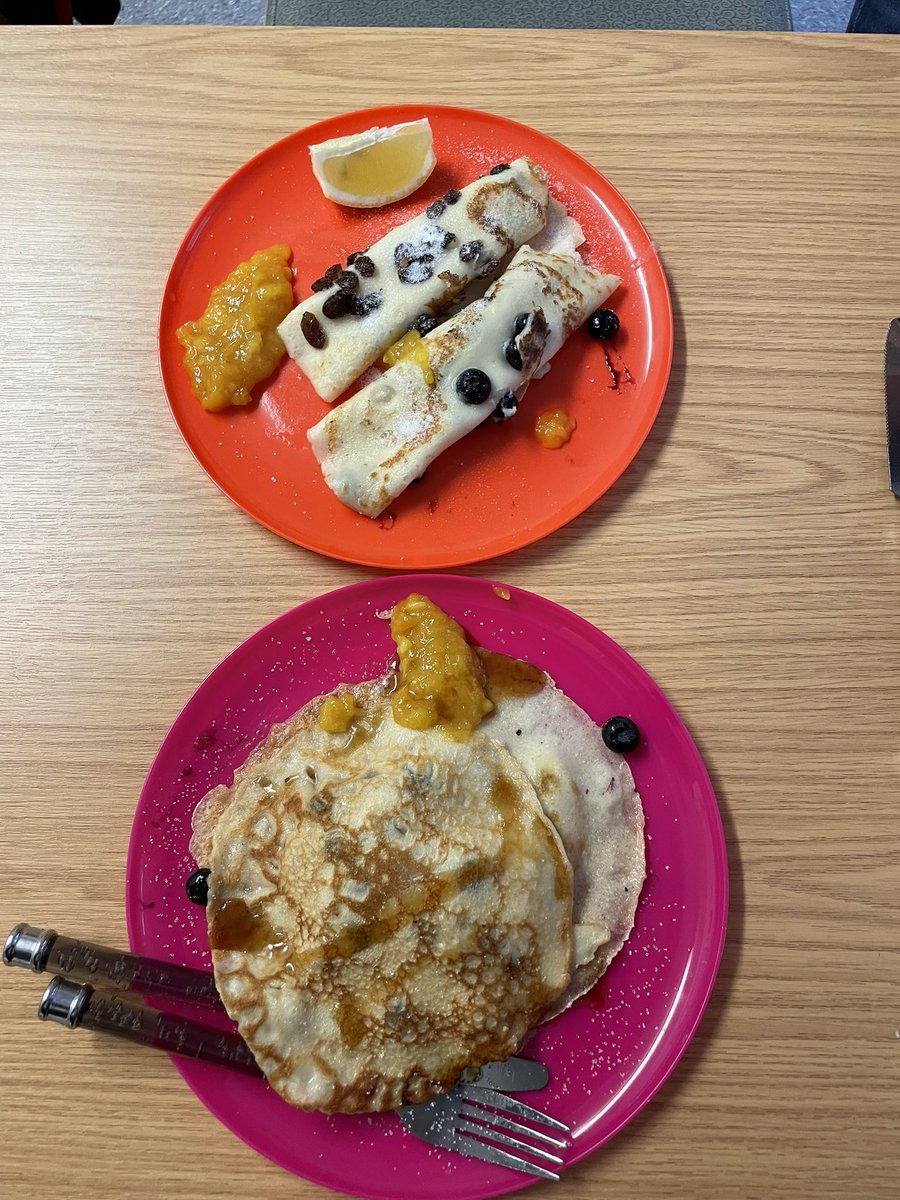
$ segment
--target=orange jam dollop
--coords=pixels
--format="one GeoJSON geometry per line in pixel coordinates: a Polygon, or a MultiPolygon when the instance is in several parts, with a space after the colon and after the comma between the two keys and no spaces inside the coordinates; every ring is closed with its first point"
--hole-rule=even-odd
{"type": "Polygon", "coordinates": [[[572,433],[576,427],[576,420],[564,410],[560,409],[543,411],[536,419],[534,429],[535,436],[540,443],[547,448],[558,449],[570,439],[572,433]]]}
{"type": "Polygon", "coordinates": [[[428,349],[424,343],[420,334],[415,330],[411,330],[390,346],[383,355],[383,363],[390,367],[401,361],[407,361],[415,363],[421,370],[427,387],[434,387],[435,377],[431,365],[428,349]]]}
{"type": "Polygon", "coordinates": [[[460,625],[424,596],[413,593],[395,606],[391,616],[391,630],[398,652],[398,684],[391,698],[393,717],[399,725],[418,730],[439,727],[452,741],[464,741],[494,707],[486,692],[485,670],[478,654],[468,642],[460,625]]]}
{"type": "Polygon", "coordinates": [[[343,733],[350,729],[351,725],[360,717],[362,711],[351,693],[347,692],[338,695],[332,695],[327,698],[320,709],[318,721],[320,727],[323,731],[331,733],[343,733]]]}
{"type": "Polygon", "coordinates": [[[224,282],[213,288],[207,308],[199,320],[187,322],[177,330],[177,338],[185,348],[184,365],[190,376],[193,390],[205,410],[219,411],[234,405],[247,405],[252,398],[251,388],[271,374],[286,351],[276,328],[294,305],[289,260],[291,251],[287,245],[276,245],[255,254],[235,268],[224,282]]]}

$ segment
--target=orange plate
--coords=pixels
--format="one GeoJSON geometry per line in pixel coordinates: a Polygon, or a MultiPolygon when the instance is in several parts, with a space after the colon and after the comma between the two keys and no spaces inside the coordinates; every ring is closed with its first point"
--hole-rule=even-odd
{"type": "Polygon", "coordinates": [[[667,383],[672,357],[672,311],[665,276],[648,234],[621,195],[593,166],[555,140],[515,122],[478,111],[427,105],[399,105],[354,112],[313,125],[276,143],[239,169],[211,198],[194,221],[177,254],[165,289],[160,316],[159,347],[163,382],[176,423],[196,459],[222,491],[259,522],[297,544],[338,559],[382,568],[433,569],[464,565],[509,552],[551,533],[587,508],[615,481],[637,452],[656,417],[667,383]],[[203,313],[212,287],[255,251],[283,241],[292,247],[298,300],[327,266],[370,244],[452,187],[465,185],[494,164],[527,155],[548,170],[552,192],[566,204],[586,232],[585,260],[624,279],[610,303],[619,312],[622,328],[608,348],[622,376],[614,391],[602,347],[581,330],[560,350],[547,377],[532,384],[515,419],[498,428],[490,419],[447,451],[377,521],[362,517],[342,505],[325,485],[304,433],[328,411],[292,360],[286,359],[249,407],[224,413],[206,413],[192,394],[175,333],[180,324],[203,313]],[[438,166],[424,186],[406,200],[375,211],[342,208],[324,198],[312,174],[307,146],[332,138],[427,116],[431,121],[438,166]],[[578,426],[569,443],[557,451],[540,447],[532,432],[535,415],[560,404],[574,415],[578,426]]]}

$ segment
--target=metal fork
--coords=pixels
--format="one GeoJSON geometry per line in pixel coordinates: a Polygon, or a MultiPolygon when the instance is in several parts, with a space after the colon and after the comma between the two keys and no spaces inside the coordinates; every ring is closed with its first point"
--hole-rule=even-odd
{"type": "Polygon", "coordinates": [[[426,1103],[398,1108],[397,1113],[403,1123],[414,1135],[428,1143],[549,1180],[559,1180],[559,1174],[553,1169],[563,1166],[563,1158],[557,1153],[568,1146],[571,1134],[569,1127],[539,1111],[498,1091],[461,1084],[448,1093],[426,1103]],[[510,1147],[540,1161],[536,1164],[503,1148],[510,1147]],[[554,1130],[556,1137],[545,1130],[554,1130]]]}

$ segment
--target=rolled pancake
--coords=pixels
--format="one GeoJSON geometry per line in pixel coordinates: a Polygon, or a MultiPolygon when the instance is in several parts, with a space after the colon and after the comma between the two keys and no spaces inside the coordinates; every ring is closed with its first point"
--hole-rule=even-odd
{"type": "Polygon", "coordinates": [[[233,787],[215,789],[197,806],[191,850],[197,861],[211,868],[208,917],[214,969],[222,1000],[274,1089],[292,1105],[329,1111],[376,1111],[425,1100],[450,1088],[464,1069],[509,1056],[549,1010],[569,982],[572,948],[572,872],[557,835],[523,769],[500,744],[476,732],[467,742],[453,742],[437,731],[409,731],[392,720],[387,679],[346,688],[365,715],[345,734],[326,733],[318,725],[322,696],[273,731],[234,776],[233,787]]]}
{"type": "Polygon", "coordinates": [[[535,694],[520,696],[494,696],[496,708],[480,725],[481,732],[498,741],[512,753],[533,782],[545,811],[560,835],[574,873],[574,959],[571,983],[547,1016],[555,1016],[597,983],[630,934],[645,873],[644,819],[641,801],[626,760],[606,747],[599,728],[584,711],[548,680],[535,694]]]}
{"type": "Polygon", "coordinates": [[[616,276],[600,274],[586,266],[576,253],[561,254],[536,251],[526,246],[518,251],[508,268],[485,295],[424,338],[435,380],[430,387],[419,365],[402,360],[323,418],[307,435],[328,486],[343,503],[365,515],[376,517],[441,453],[492,414],[503,396],[513,394],[520,401],[536,371],[550,360],[567,338],[621,282],[616,276]],[[455,389],[458,376],[470,367],[487,373],[492,391],[483,403],[466,403],[455,389]],[[504,346],[513,338],[521,360],[521,370],[509,364],[504,346]],[[528,316],[527,324],[515,335],[518,317],[528,316]]]}
{"type": "Polygon", "coordinates": [[[574,254],[585,241],[583,229],[562,203],[551,195],[548,202],[546,223],[539,233],[529,239],[528,246],[535,251],[566,254],[574,254]]]}
{"type": "Polygon", "coordinates": [[[287,349],[324,401],[333,401],[395,341],[421,314],[445,312],[473,280],[495,275],[510,254],[544,226],[548,201],[547,178],[541,167],[522,157],[500,174],[487,176],[462,188],[458,199],[445,205],[438,216],[428,217],[427,212],[393,229],[365,252],[375,269],[371,275],[361,276],[355,294],[361,298],[360,315],[348,314],[331,319],[322,313],[335,288],[315,293],[292,310],[277,329],[287,349]],[[310,344],[302,329],[303,316],[308,313],[317,319],[326,338],[321,349],[310,344]]]}

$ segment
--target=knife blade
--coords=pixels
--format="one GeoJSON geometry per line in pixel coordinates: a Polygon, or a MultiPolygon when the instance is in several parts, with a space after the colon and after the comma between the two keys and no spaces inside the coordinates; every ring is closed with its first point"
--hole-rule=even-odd
{"type": "Polygon", "coordinates": [[[900,318],[895,318],[890,323],[887,336],[885,351],[885,396],[888,460],[891,490],[900,498],[900,318]]]}

